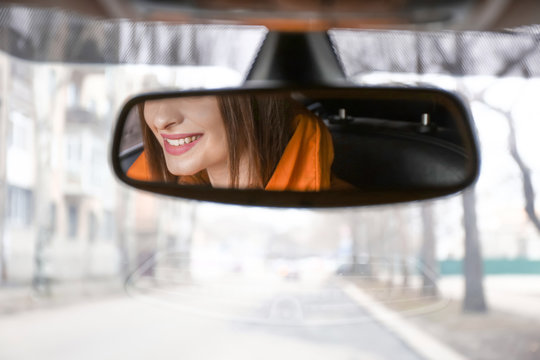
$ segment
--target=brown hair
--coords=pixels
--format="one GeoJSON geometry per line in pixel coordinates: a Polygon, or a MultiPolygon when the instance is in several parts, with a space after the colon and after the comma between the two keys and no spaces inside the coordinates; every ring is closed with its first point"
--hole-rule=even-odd
{"type": "MultiPolygon", "coordinates": [[[[264,95],[251,96],[247,95],[228,95],[217,97],[218,105],[224,124],[227,135],[231,187],[238,188],[239,170],[241,157],[246,154],[250,170],[249,179],[249,186],[263,188],[271,177],[292,134],[294,112],[292,99],[278,96],[264,95]]],[[[158,181],[176,182],[184,184],[210,184],[206,169],[192,176],[177,176],[170,173],[167,168],[162,148],[144,119],[144,103],[140,103],[138,107],[144,142],[144,148],[153,180],[158,181]]]]}

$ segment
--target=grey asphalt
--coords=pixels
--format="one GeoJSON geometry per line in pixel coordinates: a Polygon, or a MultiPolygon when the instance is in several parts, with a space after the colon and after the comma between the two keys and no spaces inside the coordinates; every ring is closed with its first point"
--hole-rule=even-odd
{"type": "Polygon", "coordinates": [[[231,306],[219,307],[214,303],[200,304],[199,308],[219,310],[213,312],[192,312],[189,307],[177,306],[181,301],[185,306],[185,290],[164,292],[148,291],[105,300],[7,315],[0,318],[0,360],[49,359],[61,360],[74,359],[82,360],[111,359],[258,359],[404,359],[422,359],[399,338],[375,320],[352,300],[340,295],[338,290],[332,289],[333,296],[339,298],[339,307],[325,299],[301,298],[303,313],[300,319],[290,299],[300,299],[289,293],[282,293],[271,299],[257,299],[257,306],[235,307],[235,316],[216,316],[231,313],[231,306]],[[240,310],[248,314],[242,317],[240,310]]]}

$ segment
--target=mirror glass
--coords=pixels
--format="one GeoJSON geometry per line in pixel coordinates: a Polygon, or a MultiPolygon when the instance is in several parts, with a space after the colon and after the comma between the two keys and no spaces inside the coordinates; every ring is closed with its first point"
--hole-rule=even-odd
{"type": "Polygon", "coordinates": [[[118,121],[113,149],[113,163],[120,178],[132,185],[149,190],[190,197],[190,190],[205,189],[205,199],[213,200],[210,189],[258,190],[276,194],[282,192],[337,192],[362,193],[365,199],[371,193],[381,195],[414,192],[418,198],[434,197],[456,191],[475,180],[478,164],[474,135],[466,106],[455,95],[432,89],[337,88],[311,89],[242,90],[163,93],[139,96],[127,102],[118,121]]]}

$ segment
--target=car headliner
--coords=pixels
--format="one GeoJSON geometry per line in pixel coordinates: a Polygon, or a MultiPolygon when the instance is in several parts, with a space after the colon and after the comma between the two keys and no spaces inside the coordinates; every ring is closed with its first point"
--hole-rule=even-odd
{"type": "Polygon", "coordinates": [[[135,21],[161,21],[179,23],[216,23],[262,25],[272,29],[309,31],[333,28],[409,29],[420,30],[496,30],[540,23],[540,2],[533,0],[457,0],[453,1],[441,0],[364,1],[346,0],[323,1],[305,0],[290,2],[275,0],[271,1],[221,0],[176,1],[168,0],[93,0],[81,1],[59,0],[9,0],[10,3],[32,7],[53,8],[73,11],[82,15],[105,18],[128,19],[135,21]]]}

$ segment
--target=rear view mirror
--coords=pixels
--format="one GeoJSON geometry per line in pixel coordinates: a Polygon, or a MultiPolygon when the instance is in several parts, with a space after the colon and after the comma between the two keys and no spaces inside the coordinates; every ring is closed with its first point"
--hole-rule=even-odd
{"type": "Polygon", "coordinates": [[[425,199],[447,195],[463,189],[476,180],[479,162],[476,140],[468,107],[457,97],[441,90],[410,88],[311,88],[247,89],[158,93],[138,96],[129,100],[121,111],[115,130],[112,149],[112,162],[116,175],[127,184],[146,191],[193,199],[251,205],[317,207],[368,205],[425,199]]]}

